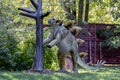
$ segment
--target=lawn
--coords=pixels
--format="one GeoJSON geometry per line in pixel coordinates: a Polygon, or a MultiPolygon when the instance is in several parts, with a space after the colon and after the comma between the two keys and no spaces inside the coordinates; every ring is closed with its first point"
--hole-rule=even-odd
{"type": "Polygon", "coordinates": [[[24,72],[26,71],[20,72],[10,72],[4,71],[0,72],[0,80],[120,80],[120,66],[116,67],[103,67],[96,71],[92,71],[81,69],[79,69],[79,73],[74,74],[72,73],[58,73],[58,72],[50,74],[45,74],[33,73],[35,74],[31,73],[32,74],[28,73],[24,72]]]}

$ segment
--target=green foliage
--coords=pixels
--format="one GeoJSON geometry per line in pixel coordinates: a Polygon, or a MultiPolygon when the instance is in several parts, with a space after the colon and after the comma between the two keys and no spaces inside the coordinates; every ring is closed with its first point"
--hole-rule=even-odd
{"type": "Polygon", "coordinates": [[[42,6],[43,4],[43,12],[45,12],[49,10],[50,10],[54,11],[48,16],[44,18],[44,24],[49,24],[47,22],[50,17],[55,17],[57,19],[65,19],[65,14],[63,9],[61,7],[61,3],[60,5],[59,0],[42,0],[43,2],[42,6]]]}
{"type": "MultiPolygon", "coordinates": [[[[1,26],[0,29],[0,69],[3,70],[7,70],[11,71],[16,70],[14,71],[19,70],[26,70],[31,68],[33,60],[35,49],[35,26],[30,27],[22,29],[22,30],[17,29],[16,32],[8,31],[7,30],[5,27],[1,26]]],[[[55,47],[54,47],[51,49],[50,49],[45,46],[44,47],[44,64],[45,68],[51,69],[53,70],[57,70],[58,68],[57,52],[57,48],[55,47]]],[[[48,34],[47,32],[46,36],[48,34]]]]}
{"type": "Polygon", "coordinates": [[[60,2],[62,7],[64,8],[64,6],[66,6],[73,10],[75,9],[74,5],[75,6],[74,2],[76,2],[76,0],[59,0],[59,2],[60,2]]]}
{"type": "Polygon", "coordinates": [[[102,45],[105,46],[109,47],[110,49],[115,48],[119,48],[120,46],[120,26],[116,26],[116,28],[115,26],[112,30],[111,27],[106,28],[98,31],[98,34],[101,39],[103,39],[102,45]]]}
{"type": "Polygon", "coordinates": [[[54,48],[50,49],[45,46],[44,47],[44,63],[45,69],[58,70],[59,69],[57,55],[57,47],[52,47],[54,48]]]}
{"type": "Polygon", "coordinates": [[[0,26],[0,69],[3,69],[12,70],[12,66],[13,68],[16,64],[16,62],[14,62],[14,56],[13,56],[15,53],[17,49],[17,43],[18,43],[16,39],[14,34],[12,32],[8,32],[6,29],[6,27],[0,26]]]}
{"type": "Polygon", "coordinates": [[[8,31],[7,30],[5,26],[1,26],[0,29],[0,69],[3,70],[11,70],[9,71],[14,70],[25,70],[30,68],[32,64],[33,55],[35,44],[34,39],[31,40],[29,36],[29,38],[25,40],[20,42],[21,41],[17,42],[19,41],[15,38],[17,38],[15,35],[17,34],[13,34],[16,32],[8,31]]]}
{"type": "Polygon", "coordinates": [[[19,49],[19,53],[18,51],[15,55],[16,56],[14,60],[17,64],[18,63],[16,66],[16,70],[23,70],[30,69],[32,65],[34,53],[35,51],[35,33],[33,29],[33,28],[28,29],[30,28],[28,28],[24,28],[26,29],[22,32],[18,33],[20,35],[18,35],[20,39],[19,40],[19,44],[17,45],[19,49]]]}
{"type": "Polygon", "coordinates": [[[17,70],[25,70],[30,68],[32,63],[33,55],[33,53],[32,55],[34,48],[33,50],[33,46],[36,45],[32,43],[35,42],[30,38],[29,34],[25,34],[27,33],[27,31],[23,33],[23,34],[22,36],[21,30],[24,30],[24,28],[20,28],[22,25],[22,27],[26,26],[27,22],[26,23],[23,17],[19,17],[18,14],[19,16],[18,6],[20,6],[20,1],[15,1],[11,0],[7,1],[5,0],[1,0],[0,3],[0,69],[3,70],[10,70],[8,71],[17,70]],[[27,38],[25,37],[23,37],[23,35],[27,36],[27,38]],[[23,24],[24,22],[24,26],[23,24]],[[22,43],[23,41],[23,45],[22,43]]]}
{"type": "Polygon", "coordinates": [[[119,4],[120,6],[120,0],[90,0],[90,4],[89,15],[89,22],[96,23],[106,23],[113,24],[111,23],[119,24],[120,20],[120,9],[119,4]]]}

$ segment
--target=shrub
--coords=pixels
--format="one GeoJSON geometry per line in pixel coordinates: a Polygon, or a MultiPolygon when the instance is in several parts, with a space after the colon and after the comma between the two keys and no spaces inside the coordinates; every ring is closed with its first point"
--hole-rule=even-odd
{"type": "Polygon", "coordinates": [[[110,48],[108,49],[119,48],[120,46],[120,26],[117,26],[113,28],[112,27],[108,27],[104,29],[98,31],[98,34],[101,40],[102,39],[103,40],[102,45],[104,48],[106,46],[110,48]]]}
{"type": "Polygon", "coordinates": [[[16,64],[14,61],[14,56],[13,56],[17,49],[17,45],[18,41],[17,43],[15,36],[12,32],[7,31],[6,27],[5,27],[1,25],[0,28],[0,69],[3,69],[12,70],[12,66],[13,68],[16,64]]]}
{"type": "MultiPolygon", "coordinates": [[[[35,33],[34,28],[28,29],[30,28],[27,28],[21,32],[8,31],[5,27],[1,26],[0,27],[0,70],[6,70],[13,71],[26,70],[31,68],[33,61],[34,54],[35,50],[35,33]],[[17,35],[17,36],[14,35],[18,34],[17,35]]],[[[57,49],[58,48],[54,47],[50,49],[45,46],[44,47],[44,67],[50,69],[54,70],[58,69],[57,50],[57,49]]],[[[45,35],[49,34],[47,33],[49,32],[45,33],[45,35]]]]}

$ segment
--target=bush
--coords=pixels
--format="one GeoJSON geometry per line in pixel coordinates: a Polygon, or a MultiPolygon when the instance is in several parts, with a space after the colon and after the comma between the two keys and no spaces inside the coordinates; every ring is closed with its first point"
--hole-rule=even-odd
{"type": "MultiPolygon", "coordinates": [[[[31,68],[33,61],[34,54],[35,50],[35,29],[31,27],[32,28],[27,28],[24,30],[21,31],[23,32],[17,31],[18,32],[12,31],[8,31],[5,27],[1,26],[0,29],[0,70],[6,70],[13,71],[26,70],[31,68]],[[18,34],[17,35],[17,36],[14,35],[18,34]]],[[[54,70],[58,69],[57,53],[57,49],[58,48],[54,47],[51,49],[50,49],[45,46],[44,47],[44,67],[50,69],[54,70]]],[[[45,33],[47,35],[48,33],[49,32],[45,33]]]]}
{"type": "Polygon", "coordinates": [[[7,27],[3,26],[0,26],[0,69],[3,70],[15,71],[16,70],[25,70],[30,68],[32,64],[33,55],[34,51],[35,45],[34,39],[32,39],[29,37],[28,39],[24,39],[24,40],[19,42],[15,33],[15,31],[11,31],[5,28],[7,27]]]}
{"type": "Polygon", "coordinates": [[[44,64],[45,68],[54,70],[58,70],[59,67],[58,64],[57,51],[57,47],[55,47],[51,48],[51,49],[46,47],[45,45],[44,47],[44,64]]]}
{"type": "Polygon", "coordinates": [[[101,40],[102,39],[103,40],[102,45],[104,48],[106,46],[110,48],[108,49],[119,48],[120,46],[120,26],[117,26],[113,28],[109,27],[106,28],[98,31],[98,34],[101,40]]]}
{"type": "Polygon", "coordinates": [[[13,33],[8,31],[7,31],[6,27],[5,27],[1,25],[0,28],[0,67],[1,65],[0,69],[12,70],[12,66],[13,68],[16,64],[14,61],[14,56],[13,56],[15,53],[17,49],[17,43],[19,42],[17,42],[15,37],[13,33]]]}

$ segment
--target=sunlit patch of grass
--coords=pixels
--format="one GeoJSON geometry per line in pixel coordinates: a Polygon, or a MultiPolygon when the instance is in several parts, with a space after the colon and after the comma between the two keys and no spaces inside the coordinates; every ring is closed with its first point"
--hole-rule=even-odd
{"type": "Polygon", "coordinates": [[[34,73],[30,74],[32,73],[20,72],[0,72],[0,80],[120,80],[120,67],[103,67],[99,69],[100,70],[92,71],[83,69],[79,69],[79,73],[58,73],[58,72],[50,74],[44,74],[34,73]]]}

